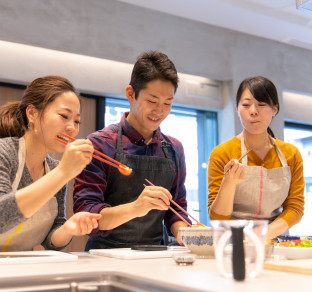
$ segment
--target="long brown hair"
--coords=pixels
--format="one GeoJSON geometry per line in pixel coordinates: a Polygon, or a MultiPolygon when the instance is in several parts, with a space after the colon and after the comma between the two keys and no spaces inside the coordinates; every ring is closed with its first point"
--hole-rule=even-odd
{"type": "Polygon", "coordinates": [[[55,99],[57,97],[63,93],[70,91],[76,94],[76,90],[70,81],[61,76],[55,75],[51,75],[49,76],[41,77],[34,80],[28,85],[23,94],[21,101],[10,102],[0,107],[0,138],[9,137],[22,137],[25,133],[28,127],[28,119],[26,114],[26,110],[29,105],[32,105],[39,111],[41,118],[48,104],[52,103],[55,99]]]}

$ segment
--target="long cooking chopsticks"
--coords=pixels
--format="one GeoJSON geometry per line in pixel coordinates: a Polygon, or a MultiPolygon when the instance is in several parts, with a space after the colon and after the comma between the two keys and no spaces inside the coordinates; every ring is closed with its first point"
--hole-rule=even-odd
{"type": "MultiPolygon", "coordinates": [[[[201,223],[192,216],[185,210],[173,200],[171,199],[170,198],[170,202],[174,204],[176,206],[188,216],[192,218],[196,223],[197,221],[197,225],[204,226],[205,226],[205,225],[201,223]]],[[[193,226],[190,224],[172,208],[169,205],[170,210],[171,210],[177,215],[186,223],[190,226],[193,226]]],[[[145,179],[145,181],[149,183],[152,186],[156,186],[149,181],[150,180],[145,179]]]]}
{"type": "MultiPolygon", "coordinates": [[[[94,148],[94,152],[99,155],[92,154],[94,155],[91,156],[118,169],[120,173],[121,173],[124,175],[129,175],[132,173],[132,169],[121,163],[108,156],[101,152],[95,149],[94,148]],[[101,157],[105,157],[107,159],[105,159],[101,157]]],[[[76,139],[66,134],[61,132],[59,136],[63,136],[73,141],[77,140],[76,139]]],[[[56,140],[66,145],[68,142],[64,140],[57,137],[55,137],[56,140]]]]}

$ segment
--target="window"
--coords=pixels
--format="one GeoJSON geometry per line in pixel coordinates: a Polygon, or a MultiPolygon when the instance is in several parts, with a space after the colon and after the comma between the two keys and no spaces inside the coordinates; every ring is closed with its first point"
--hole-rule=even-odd
{"type": "MultiPolygon", "coordinates": [[[[167,135],[172,136],[180,141],[183,145],[185,153],[187,171],[186,184],[185,182],[188,204],[188,212],[195,218],[204,224],[208,224],[207,197],[207,179],[206,175],[207,161],[211,151],[217,144],[217,114],[213,112],[209,112],[183,108],[179,107],[172,107],[171,113],[161,125],[161,130],[167,135]]],[[[123,100],[106,98],[105,107],[105,125],[119,122],[124,112],[129,110],[129,103],[123,100]]]]}
{"type": "Polygon", "coordinates": [[[305,197],[305,213],[301,221],[296,225],[292,227],[289,231],[291,235],[310,235],[306,233],[310,228],[311,221],[312,215],[312,126],[308,125],[299,124],[295,123],[285,122],[284,135],[284,140],[296,146],[299,150],[302,156],[303,160],[304,169],[305,191],[304,193],[305,197]]]}

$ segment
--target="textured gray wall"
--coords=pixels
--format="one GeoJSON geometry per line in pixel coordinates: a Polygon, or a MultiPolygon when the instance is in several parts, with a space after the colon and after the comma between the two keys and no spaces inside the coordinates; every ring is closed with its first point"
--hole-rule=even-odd
{"type": "MultiPolygon", "coordinates": [[[[238,132],[242,129],[239,120],[235,117],[233,103],[235,92],[241,80],[250,75],[263,75],[271,79],[276,85],[281,96],[283,90],[289,90],[312,93],[311,71],[312,65],[312,52],[306,50],[208,25],[112,0],[0,0],[0,40],[9,41],[58,50],[130,63],[134,63],[138,54],[142,51],[148,49],[158,49],[168,54],[180,72],[207,77],[218,80],[227,81],[224,117],[225,124],[232,124],[235,119],[235,127],[233,131],[238,132]]],[[[283,108],[273,123],[273,128],[279,138],[283,138],[283,125],[284,113],[283,108]]],[[[226,132],[221,129],[221,141],[228,137],[226,132]]]]}

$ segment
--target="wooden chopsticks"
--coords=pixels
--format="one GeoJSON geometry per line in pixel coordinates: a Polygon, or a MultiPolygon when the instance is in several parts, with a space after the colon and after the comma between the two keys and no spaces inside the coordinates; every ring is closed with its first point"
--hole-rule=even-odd
{"type": "MultiPolygon", "coordinates": [[[[126,175],[130,175],[132,171],[132,169],[108,156],[101,152],[95,149],[94,148],[94,152],[99,155],[97,155],[93,154],[92,157],[97,159],[114,167],[118,168],[118,169],[122,174],[126,175]],[[107,159],[105,159],[101,157],[105,157],[107,159]]],[[[73,141],[77,140],[76,139],[66,134],[61,132],[59,136],[63,136],[73,141]]],[[[55,137],[56,140],[66,145],[68,142],[64,140],[57,137],[55,137]]]]}
{"type": "MultiPolygon", "coordinates": [[[[188,216],[192,218],[193,220],[197,222],[197,225],[205,226],[205,225],[201,223],[192,216],[185,210],[179,205],[174,201],[171,199],[170,198],[170,202],[174,204],[176,206],[188,216]]],[[[189,223],[178,213],[170,206],[168,206],[170,210],[174,212],[177,216],[191,227],[193,226],[189,223]]],[[[149,183],[152,186],[154,186],[154,184],[152,184],[149,180],[145,179],[145,181],[149,183]]]]}

